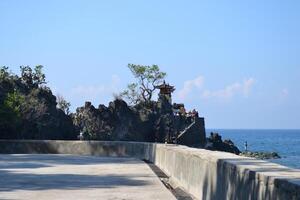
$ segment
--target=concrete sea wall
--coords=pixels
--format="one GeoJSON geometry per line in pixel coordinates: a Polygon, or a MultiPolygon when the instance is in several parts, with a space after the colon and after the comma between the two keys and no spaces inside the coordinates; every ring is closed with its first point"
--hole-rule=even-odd
{"type": "Polygon", "coordinates": [[[134,157],[150,161],[154,163],[170,177],[172,185],[178,185],[198,199],[219,200],[226,199],[231,200],[235,199],[246,200],[255,199],[264,200],[268,199],[273,200],[296,200],[300,199],[300,170],[292,169],[279,165],[259,160],[237,156],[233,154],[186,147],[187,146],[131,142],[74,141],[20,141],[0,140],[0,153],[11,154],[43,153],[66,154],[88,155],[103,156],[134,157]]]}

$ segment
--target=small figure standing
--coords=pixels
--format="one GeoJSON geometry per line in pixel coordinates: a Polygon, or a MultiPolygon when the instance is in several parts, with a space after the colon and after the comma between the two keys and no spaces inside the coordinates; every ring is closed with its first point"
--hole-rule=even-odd
{"type": "Polygon", "coordinates": [[[84,140],[83,132],[80,132],[79,137],[78,135],[79,140],[84,140]]]}
{"type": "Polygon", "coordinates": [[[246,140],[244,144],[245,150],[246,153],[248,150],[248,145],[246,140]]]}

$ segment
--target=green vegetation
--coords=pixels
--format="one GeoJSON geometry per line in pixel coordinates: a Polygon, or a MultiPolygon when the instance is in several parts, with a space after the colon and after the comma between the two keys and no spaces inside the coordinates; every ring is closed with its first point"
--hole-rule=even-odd
{"type": "Polygon", "coordinates": [[[20,66],[20,76],[16,75],[9,71],[9,68],[4,66],[0,68],[0,138],[3,139],[76,139],[76,132],[73,125],[71,117],[65,114],[69,112],[69,104],[65,101],[60,103],[65,107],[61,107],[62,109],[57,109],[56,97],[52,93],[50,89],[46,85],[46,77],[42,70],[43,66],[39,65],[33,68],[26,66],[20,66]]]}
{"type": "Polygon", "coordinates": [[[70,113],[70,103],[63,96],[57,95],[57,97],[53,95],[51,90],[47,85],[46,77],[43,71],[43,66],[39,65],[35,67],[25,66],[20,66],[20,75],[14,74],[6,67],[0,67],[0,139],[76,139],[80,131],[85,139],[100,140],[121,140],[144,141],[154,141],[154,132],[157,127],[156,122],[160,116],[157,112],[159,109],[156,102],[152,100],[158,85],[162,83],[166,73],[160,71],[159,67],[156,65],[147,66],[141,65],[128,64],[128,67],[137,81],[129,84],[127,89],[114,101],[109,103],[109,106],[99,105],[98,109],[87,103],[84,107],[77,108],[76,113],[70,113]],[[132,105],[130,106],[120,98],[125,98],[132,105]]]}
{"type": "Polygon", "coordinates": [[[71,103],[67,101],[66,101],[64,97],[60,95],[57,95],[57,108],[63,111],[65,114],[69,115],[70,113],[70,109],[71,103]]]}
{"type": "MultiPolygon", "coordinates": [[[[109,109],[102,106],[99,111],[91,107],[91,114],[86,115],[86,120],[82,119],[85,114],[70,113],[70,103],[62,96],[58,95],[57,97],[53,95],[51,90],[47,85],[46,77],[43,71],[43,66],[39,65],[34,67],[24,66],[20,66],[20,75],[13,74],[6,66],[0,68],[0,139],[76,139],[80,131],[84,134],[85,138],[101,140],[106,140],[121,139],[118,133],[136,132],[133,130],[128,130],[128,124],[136,125],[140,119],[135,119],[134,115],[148,117],[142,117],[143,124],[152,117],[152,111],[145,109],[145,105],[150,105],[157,86],[161,84],[167,73],[161,72],[157,65],[146,66],[140,65],[128,64],[128,67],[136,79],[136,82],[129,84],[127,89],[113,102],[111,102],[109,109]],[[124,98],[140,112],[136,115],[120,98],[124,98]],[[119,127],[123,122],[123,125],[119,127]]],[[[123,137],[133,141],[138,138],[151,137],[149,136],[140,135],[134,133],[135,136],[128,134],[123,137]]]]}
{"type": "Polygon", "coordinates": [[[42,71],[43,66],[41,65],[39,65],[35,67],[34,70],[30,67],[28,66],[22,66],[20,67],[21,71],[21,79],[25,85],[26,85],[29,87],[38,87],[43,84],[46,84],[45,78],[46,78],[42,71]]]}
{"type": "MultiPolygon", "coordinates": [[[[0,139],[69,140],[79,139],[91,140],[136,141],[159,142],[172,142],[178,133],[190,126],[192,118],[189,116],[185,116],[174,115],[173,108],[168,98],[163,95],[159,96],[158,101],[154,101],[156,91],[167,75],[156,65],[149,66],[129,64],[128,67],[137,81],[133,83],[129,84],[127,89],[118,97],[113,101],[109,102],[108,106],[101,104],[96,107],[93,106],[91,102],[85,102],[84,106],[78,107],[74,113],[70,113],[70,103],[63,96],[57,95],[57,97],[53,95],[51,90],[47,85],[46,77],[43,71],[43,66],[39,65],[33,68],[29,66],[20,66],[20,75],[13,74],[8,67],[4,67],[0,68],[0,139]],[[130,106],[121,98],[126,98],[131,105],[130,106]]],[[[191,144],[202,145],[205,141],[205,133],[204,126],[199,122],[195,129],[190,129],[190,134],[197,136],[186,144],[191,144]]]]}
{"type": "Polygon", "coordinates": [[[21,123],[21,106],[24,105],[25,99],[23,95],[19,94],[19,92],[15,91],[8,93],[4,101],[0,106],[0,127],[2,127],[8,131],[2,134],[7,134],[7,132],[10,132],[14,134],[14,135],[18,134],[17,131],[20,127],[21,123]]]}
{"type": "Polygon", "coordinates": [[[128,64],[128,68],[129,68],[133,75],[137,80],[137,82],[129,84],[126,90],[122,92],[120,96],[124,98],[128,101],[129,104],[134,105],[135,105],[141,102],[146,102],[146,103],[151,101],[157,86],[162,83],[162,82],[166,76],[166,72],[161,72],[159,66],[155,65],[148,66],[144,65],[142,65],[128,64]]]}

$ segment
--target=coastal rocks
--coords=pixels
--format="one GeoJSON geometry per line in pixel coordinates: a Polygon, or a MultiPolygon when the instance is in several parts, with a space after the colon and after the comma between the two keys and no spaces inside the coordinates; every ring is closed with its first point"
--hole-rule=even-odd
{"type": "Polygon", "coordinates": [[[183,104],[172,104],[171,94],[176,88],[165,83],[157,87],[160,91],[158,101],[140,101],[133,106],[128,106],[126,102],[117,97],[114,101],[110,102],[108,108],[101,104],[97,110],[89,101],[84,107],[77,108],[76,112],[73,116],[73,120],[74,124],[81,133],[80,138],[98,140],[122,140],[147,142],[170,143],[176,143],[189,146],[203,147],[206,139],[205,135],[204,118],[200,118],[197,111],[186,113],[183,104]]]}
{"type": "Polygon", "coordinates": [[[211,133],[210,137],[208,139],[207,137],[207,142],[205,148],[209,150],[212,150],[221,151],[233,153],[238,155],[241,153],[240,151],[234,144],[231,140],[226,140],[222,141],[222,136],[217,133],[211,133]]]}
{"type": "Polygon", "coordinates": [[[68,140],[75,139],[77,134],[74,128],[72,120],[70,116],[65,114],[62,110],[56,108],[56,97],[52,93],[50,89],[46,88],[37,88],[32,90],[29,94],[24,97],[25,100],[20,110],[21,116],[21,122],[20,139],[49,139],[47,140],[61,139],[68,140]]]}
{"type": "Polygon", "coordinates": [[[212,132],[209,138],[207,138],[207,142],[205,148],[209,150],[223,151],[226,152],[234,153],[234,154],[242,156],[255,158],[264,160],[267,159],[277,159],[281,158],[279,154],[275,152],[250,152],[252,151],[241,152],[234,144],[231,140],[224,140],[223,142],[221,135],[212,132]]]}
{"type": "Polygon", "coordinates": [[[116,99],[115,101],[109,103],[108,111],[109,110],[111,114],[110,121],[112,132],[111,139],[116,140],[126,140],[141,141],[145,138],[140,138],[136,136],[136,130],[133,129],[134,125],[136,124],[138,119],[137,118],[134,112],[129,107],[126,102],[120,99],[116,99]]]}
{"type": "Polygon", "coordinates": [[[202,148],[205,146],[206,142],[205,127],[204,118],[203,118],[196,116],[190,116],[186,117],[180,116],[175,116],[176,128],[176,130],[180,130],[177,136],[177,143],[180,144],[186,144],[186,145],[198,148],[202,148]]]}
{"type": "Polygon", "coordinates": [[[141,115],[135,110],[128,106],[126,102],[120,99],[117,99],[111,102],[110,102],[108,108],[107,106],[100,104],[97,110],[90,102],[86,102],[85,106],[77,108],[76,112],[73,116],[73,122],[79,131],[83,133],[84,139],[101,140],[117,140],[140,141],[150,141],[148,136],[153,130],[147,125],[148,119],[141,120],[139,116],[141,115]]]}
{"type": "Polygon", "coordinates": [[[172,115],[170,114],[163,114],[165,115],[161,115],[156,121],[155,126],[155,138],[156,142],[161,142],[174,143],[175,136],[174,133],[175,133],[174,126],[174,120],[172,115]]]}
{"type": "Polygon", "coordinates": [[[248,152],[244,152],[240,153],[241,156],[250,157],[251,157],[264,160],[267,159],[279,159],[281,158],[279,154],[275,152],[254,152],[246,151],[248,152]]]}
{"type": "Polygon", "coordinates": [[[111,123],[110,125],[111,115],[110,111],[107,107],[100,105],[99,108],[101,109],[97,109],[90,103],[92,102],[86,102],[84,106],[76,109],[76,113],[72,115],[74,125],[76,126],[77,130],[82,132],[86,140],[87,139],[99,139],[106,140],[110,139],[112,132],[111,123]]]}
{"type": "Polygon", "coordinates": [[[100,104],[97,110],[90,102],[86,102],[85,106],[77,108],[75,114],[73,114],[73,122],[77,129],[83,134],[83,139],[102,140],[112,140],[133,141],[166,143],[177,143],[176,138],[183,130],[187,129],[186,133],[178,140],[178,144],[192,146],[203,147],[205,142],[205,137],[204,118],[199,118],[193,120],[186,116],[175,116],[172,106],[167,98],[160,97],[158,102],[153,101],[149,102],[142,102],[134,106],[128,106],[126,102],[121,99],[115,99],[114,101],[110,102],[108,107],[100,104]]]}

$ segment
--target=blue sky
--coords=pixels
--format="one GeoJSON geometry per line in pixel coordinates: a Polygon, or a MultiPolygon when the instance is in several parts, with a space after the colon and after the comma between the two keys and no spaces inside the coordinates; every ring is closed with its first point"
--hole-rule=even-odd
{"type": "Polygon", "coordinates": [[[66,1],[0,0],[0,65],[10,66],[13,71],[17,72],[20,65],[44,65],[48,81],[55,94],[59,93],[72,103],[72,110],[84,104],[85,99],[92,101],[96,106],[101,103],[106,105],[112,98],[112,94],[121,91],[133,78],[126,67],[128,63],[143,64],[147,65],[156,64],[164,71],[168,73],[167,81],[174,85],[177,89],[174,95],[174,102],[184,102],[188,109],[197,108],[206,121],[206,128],[300,128],[300,62],[299,58],[300,46],[300,1],[278,1],[274,0],[256,1],[173,1],[113,1],[66,1]]]}

